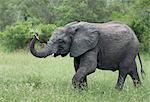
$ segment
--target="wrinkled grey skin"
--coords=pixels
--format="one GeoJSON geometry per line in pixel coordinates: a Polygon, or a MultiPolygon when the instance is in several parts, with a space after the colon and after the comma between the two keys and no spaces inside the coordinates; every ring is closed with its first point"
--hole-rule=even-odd
{"type": "Polygon", "coordinates": [[[67,55],[69,52],[71,57],[74,57],[74,65],[76,73],[75,74],[72,80],[74,87],[83,88],[88,85],[87,84],[87,76],[92,73],[95,72],[96,68],[104,70],[109,70],[114,71],[119,70],[119,74],[118,79],[116,86],[117,89],[121,90],[123,87],[123,85],[127,75],[130,75],[133,80],[135,86],[139,86],[141,83],[137,70],[135,59],[139,51],[139,42],[136,36],[132,30],[126,25],[118,22],[111,22],[100,24],[96,23],[80,22],[72,22],[63,27],[59,28],[54,31],[53,35],[48,42],[44,50],[40,52],[36,51],[34,47],[37,37],[33,38],[30,44],[30,50],[33,55],[40,58],[44,58],[50,55],[54,54],[54,57],[60,55],[63,57],[67,55]]]}

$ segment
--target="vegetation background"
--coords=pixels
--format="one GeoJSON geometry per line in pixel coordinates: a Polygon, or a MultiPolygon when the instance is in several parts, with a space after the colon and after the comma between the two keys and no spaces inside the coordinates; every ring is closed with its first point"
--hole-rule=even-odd
{"type": "MultiPolygon", "coordinates": [[[[147,73],[150,72],[150,5],[150,0],[0,0],[0,102],[80,102],[146,102],[150,102],[150,75],[147,73]],[[88,90],[80,92],[73,89],[71,83],[71,79],[74,74],[73,63],[73,59],[68,57],[63,58],[59,57],[55,58],[38,59],[32,56],[28,50],[28,45],[32,37],[34,32],[39,32],[41,41],[47,41],[52,34],[53,30],[58,27],[66,24],[73,21],[82,21],[102,23],[104,22],[113,21],[111,20],[120,21],[129,25],[135,32],[140,42],[141,52],[143,65],[144,69],[147,74],[146,79],[142,80],[143,86],[137,89],[132,88],[133,84],[131,78],[127,78],[124,89],[121,93],[114,89],[114,86],[116,82],[118,73],[117,72],[103,71],[100,70],[93,74],[88,77],[88,84],[89,82],[88,90]]],[[[138,63],[138,69],[140,67],[138,63]]]]}
{"type": "Polygon", "coordinates": [[[27,47],[30,40],[32,38],[33,32],[39,32],[42,39],[42,40],[47,41],[51,35],[53,30],[57,27],[62,26],[70,22],[75,21],[99,22],[106,22],[114,20],[120,21],[129,25],[135,32],[139,39],[141,43],[141,48],[142,50],[150,53],[150,0],[0,0],[0,45],[3,46],[3,50],[9,52],[14,51],[18,49],[26,48],[27,47]]]}

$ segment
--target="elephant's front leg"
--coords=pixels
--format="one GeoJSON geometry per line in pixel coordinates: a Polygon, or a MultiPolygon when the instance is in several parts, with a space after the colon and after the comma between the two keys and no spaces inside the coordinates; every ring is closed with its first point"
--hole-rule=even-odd
{"type": "Polygon", "coordinates": [[[84,81],[86,76],[94,72],[95,72],[97,64],[97,55],[96,51],[91,51],[87,52],[85,54],[81,55],[80,60],[79,68],[78,69],[72,80],[73,84],[75,88],[79,88],[83,89],[84,85],[83,87],[83,83],[84,81]]]}
{"type": "MultiPolygon", "coordinates": [[[[80,57],[75,57],[74,60],[74,65],[75,71],[76,73],[79,68],[80,62],[80,57]]],[[[87,81],[87,76],[85,76],[84,80],[83,78],[82,86],[87,87],[88,86],[87,81]]]]}

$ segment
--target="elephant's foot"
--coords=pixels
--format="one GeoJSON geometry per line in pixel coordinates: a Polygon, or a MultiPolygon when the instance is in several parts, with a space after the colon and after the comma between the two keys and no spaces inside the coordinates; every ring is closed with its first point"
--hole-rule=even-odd
{"type": "Polygon", "coordinates": [[[141,86],[141,82],[138,80],[133,80],[134,86],[137,88],[141,86]]]}
{"type": "Polygon", "coordinates": [[[81,89],[82,90],[86,89],[88,85],[86,79],[78,80],[76,79],[78,79],[75,75],[72,80],[73,87],[76,89],[81,89]]]}
{"type": "Polygon", "coordinates": [[[84,83],[78,82],[73,81],[72,83],[74,88],[77,89],[83,90],[87,88],[87,83],[85,81],[84,83]]]}
{"type": "Polygon", "coordinates": [[[123,85],[122,84],[118,84],[118,82],[115,87],[115,89],[116,89],[120,91],[123,89],[123,85]]]}
{"type": "Polygon", "coordinates": [[[117,83],[115,87],[117,90],[121,91],[123,88],[126,76],[127,75],[121,76],[123,75],[119,74],[117,83]]]}
{"type": "Polygon", "coordinates": [[[87,82],[82,82],[82,84],[81,82],[82,86],[87,87],[88,87],[88,86],[87,82]]]}

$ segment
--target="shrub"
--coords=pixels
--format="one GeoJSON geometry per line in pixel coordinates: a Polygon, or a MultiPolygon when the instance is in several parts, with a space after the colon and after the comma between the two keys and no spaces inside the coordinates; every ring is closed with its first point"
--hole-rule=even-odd
{"type": "Polygon", "coordinates": [[[150,55],[150,29],[148,28],[146,28],[146,29],[143,33],[142,39],[141,48],[144,52],[148,52],[150,55]]]}
{"type": "Polygon", "coordinates": [[[44,42],[47,42],[51,36],[53,31],[54,31],[54,28],[55,30],[57,26],[54,24],[44,24],[46,25],[42,24],[40,24],[36,26],[32,29],[31,33],[32,32],[38,32],[39,34],[40,40],[44,42]]]}
{"type": "Polygon", "coordinates": [[[134,20],[129,24],[130,26],[134,31],[138,38],[139,39],[142,51],[149,52],[150,52],[150,42],[149,44],[150,40],[150,30],[148,26],[146,26],[145,22],[141,20],[134,20]]]}
{"type": "Polygon", "coordinates": [[[0,39],[2,46],[6,47],[5,48],[4,50],[8,52],[10,52],[14,51],[18,49],[26,48],[32,37],[34,32],[39,32],[40,36],[41,39],[42,37],[42,40],[47,41],[50,36],[51,36],[51,32],[56,28],[56,25],[52,24],[44,25],[45,24],[40,24],[36,26],[33,26],[33,23],[31,21],[28,21],[24,22],[18,22],[12,26],[8,26],[5,31],[0,33],[1,38],[0,39]]]}
{"type": "Polygon", "coordinates": [[[4,45],[6,49],[4,50],[9,51],[15,51],[13,50],[18,49],[23,48],[28,41],[28,40],[30,37],[29,30],[32,26],[32,23],[30,22],[21,23],[23,22],[18,22],[12,26],[9,26],[5,28],[7,29],[3,32],[2,33],[1,40],[3,47],[4,45]]]}

